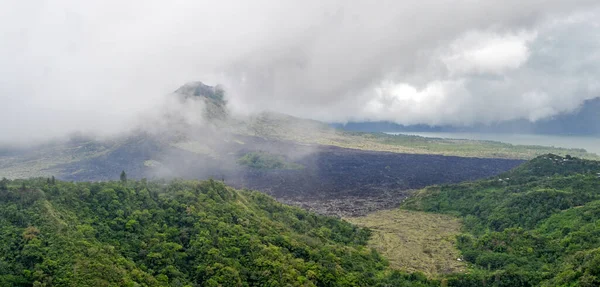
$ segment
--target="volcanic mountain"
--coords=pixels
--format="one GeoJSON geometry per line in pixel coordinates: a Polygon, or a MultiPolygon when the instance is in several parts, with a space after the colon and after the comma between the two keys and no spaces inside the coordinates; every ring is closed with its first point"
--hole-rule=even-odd
{"type": "Polygon", "coordinates": [[[228,111],[225,90],[218,86],[214,87],[200,82],[192,82],[184,85],[169,95],[187,109],[185,113],[175,108],[153,120],[162,124],[158,128],[148,129],[141,127],[125,134],[106,139],[80,136],[63,141],[27,148],[0,148],[0,178],[54,177],[59,179],[77,181],[102,181],[116,179],[123,170],[131,178],[161,178],[217,179],[239,188],[257,189],[271,194],[283,201],[302,205],[328,214],[364,213],[375,208],[397,205],[411,190],[434,184],[450,183],[487,177],[509,170],[527,159],[543,153],[569,154],[594,157],[580,150],[547,149],[538,147],[522,147],[490,142],[464,141],[458,142],[426,139],[417,137],[343,132],[330,127],[326,124],[275,113],[262,113],[247,117],[236,117],[228,111]],[[190,112],[195,116],[200,116],[201,121],[191,121],[187,118],[190,106],[197,109],[190,112]],[[360,201],[364,203],[359,209],[352,203],[360,201]]]}

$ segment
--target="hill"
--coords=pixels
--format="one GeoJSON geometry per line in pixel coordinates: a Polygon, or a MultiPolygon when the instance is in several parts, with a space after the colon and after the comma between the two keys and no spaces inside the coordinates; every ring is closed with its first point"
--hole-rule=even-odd
{"type": "MultiPolygon", "coordinates": [[[[184,130],[168,129],[157,133],[140,130],[111,138],[78,137],[27,147],[0,146],[0,176],[11,178],[46,177],[54,175],[60,178],[76,179],[80,178],[107,179],[103,174],[115,175],[123,169],[128,170],[138,178],[151,177],[154,172],[162,167],[166,167],[170,161],[177,162],[188,154],[209,158],[209,160],[227,160],[219,166],[234,166],[236,161],[229,158],[231,154],[237,155],[242,150],[258,152],[267,147],[280,150],[292,143],[303,146],[333,146],[347,149],[405,154],[426,154],[450,156],[527,160],[543,154],[553,153],[563,156],[567,155],[591,159],[600,159],[598,155],[592,154],[580,149],[567,149],[536,146],[521,146],[489,141],[434,139],[412,136],[346,132],[330,128],[320,123],[279,115],[263,114],[242,120],[216,121],[206,126],[196,127],[188,127],[184,130]]],[[[169,175],[177,175],[175,171],[164,170],[169,175]]]]}
{"type": "Polygon", "coordinates": [[[543,154],[552,153],[593,159],[599,157],[583,150],[550,148],[535,146],[518,146],[496,142],[482,141],[431,139],[414,136],[394,136],[385,134],[348,132],[334,129],[323,123],[275,113],[264,113],[243,117],[231,114],[227,107],[227,96],[221,88],[206,85],[201,82],[192,82],[184,85],[168,96],[175,104],[164,108],[164,113],[147,120],[148,124],[133,128],[130,132],[109,138],[96,138],[79,135],[71,138],[28,147],[0,147],[0,177],[12,178],[49,177],[72,181],[99,181],[116,180],[123,169],[133,179],[150,178],[220,179],[237,188],[246,188],[263,191],[283,202],[328,215],[357,216],[376,210],[396,207],[414,190],[430,185],[452,183],[489,177],[507,171],[528,159],[543,154]]]}
{"type": "Polygon", "coordinates": [[[53,179],[0,180],[0,286],[234,286],[440,286],[597,286],[600,282],[600,226],[600,162],[546,154],[498,176],[480,181],[427,187],[402,203],[403,212],[382,212],[351,221],[376,228],[374,238],[370,230],[359,228],[339,219],[316,215],[298,208],[286,206],[259,192],[232,189],[217,181],[145,181],[78,183],[61,182],[53,179]],[[392,270],[385,259],[368,246],[376,247],[389,256],[394,268],[425,271],[439,279],[428,279],[420,273],[408,274],[392,270]],[[453,261],[456,254],[448,243],[455,242],[466,265],[453,261]],[[458,221],[452,217],[460,219],[464,228],[454,242],[458,221]],[[413,247],[408,249],[396,248],[395,243],[413,247]],[[424,215],[420,212],[439,213],[446,215],[424,215]]]}
{"type": "Polygon", "coordinates": [[[316,121],[302,119],[275,113],[263,113],[241,122],[241,128],[237,129],[235,133],[260,137],[275,140],[283,140],[308,144],[314,144],[334,146],[354,149],[415,154],[431,154],[451,156],[514,159],[528,160],[544,154],[551,153],[564,156],[569,155],[590,159],[596,159],[600,160],[600,156],[592,153],[588,153],[585,149],[558,148],[532,145],[516,145],[494,141],[430,138],[408,135],[391,135],[380,132],[360,131],[347,131],[339,127],[335,128],[316,121]]]}
{"type": "Polygon", "coordinates": [[[491,286],[600,286],[600,225],[600,162],[545,154],[513,170],[490,179],[467,183],[429,187],[419,192],[403,204],[404,209],[448,214],[461,218],[464,225],[464,233],[458,236],[458,245],[464,260],[471,264],[473,270],[468,274],[449,276],[449,284],[461,286],[480,286],[487,284],[491,286]]]}
{"type": "Polygon", "coordinates": [[[223,88],[219,86],[215,86],[215,87],[207,85],[199,81],[186,83],[175,91],[173,95],[181,97],[184,101],[188,99],[201,100],[204,105],[204,110],[198,112],[202,112],[206,120],[223,120],[227,118],[228,114],[224,92],[223,88]]]}
{"type": "Polygon", "coordinates": [[[335,218],[320,216],[297,208],[286,206],[259,192],[236,190],[216,181],[132,182],[72,183],[56,181],[52,179],[0,181],[0,286],[406,286],[438,286],[438,282],[428,280],[421,274],[411,275],[389,270],[386,261],[375,251],[365,246],[371,232],[335,218]]]}
{"type": "Polygon", "coordinates": [[[275,113],[263,113],[246,117],[236,117],[228,111],[225,91],[221,88],[206,85],[201,82],[190,82],[168,95],[181,104],[171,108],[165,108],[164,114],[149,120],[149,126],[132,127],[130,132],[109,138],[99,138],[82,136],[25,147],[13,147],[0,145],[0,176],[11,178],[45,177],[56,176],[61,179],[78,180],[105,180],[117,175],[123,169],[136,178],[159,176],[164,177],[183,176],[176,167],[191,158],[206,163],[205,173],[224,167],[228,170],[239,169],[238,158],[249,152],[270,151],[275,155],[291,155],[286,161],[293,162],[312,151],[301,154],[290,152],[289,145],[294,144],[306,152],[311,146],[314,151],[331,146],[348,149],[406,154],[427,154],[449,156],[527,160],[543,154],[569,155],[589,159],[600,159],[598,155],[592,154],[580,149],[565,149],[534,146],[523,146],[487,141],[432,139],[415,136],[394,136],[381,133],[361,133],[338,130],[316,121],[302,119],[275,113]],[[176,109],[183,107],[199,109],[182,112],[176,109]]]}

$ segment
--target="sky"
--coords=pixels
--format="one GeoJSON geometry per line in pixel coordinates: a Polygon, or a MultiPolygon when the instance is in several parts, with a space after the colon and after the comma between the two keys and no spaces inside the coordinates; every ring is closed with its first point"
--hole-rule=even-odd
{"type": "Polygon", "coordinates": [[[224,85],[233,114],[248,114],[264,111],[273,111],[329,122],[364,121],[390,121],[402,124],[417,124],[465,126],[519,119],[534,121],[577,110],[584,101],[600,96],[600,3],[596,0],[419,0],[341,1],[336,0],[174,1],[92,1],[38,0],[22,1],[0,0],[0,141],[38,141],[79,131],[106,134],[116,133],[135,125],[141,115],[162,107],[168,95],[186,82],[195,81],[224,85]]]}

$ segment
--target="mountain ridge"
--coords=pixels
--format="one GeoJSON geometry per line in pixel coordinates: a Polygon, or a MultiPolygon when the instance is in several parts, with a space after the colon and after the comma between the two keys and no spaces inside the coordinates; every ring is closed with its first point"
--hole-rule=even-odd
{"type": "Polygon", "coordinates": [[[445,125],[432,126],[423,124],[411,125],[403,125],[391,122],[382,121],[368,122],[370,121],[341,123],[332,123],[331,126],[350,131],[375,132],[466,132],[489,133],[512,133],[535,134],[596,136],[600,135],[600,126],[593,123],[600,122],[600,97],[587,100],[577,109],[573,113],[562,114],[532,122],[528,120],[520,119],[491,124],[478,124],[471,126],[460,127],[445,125]]]}

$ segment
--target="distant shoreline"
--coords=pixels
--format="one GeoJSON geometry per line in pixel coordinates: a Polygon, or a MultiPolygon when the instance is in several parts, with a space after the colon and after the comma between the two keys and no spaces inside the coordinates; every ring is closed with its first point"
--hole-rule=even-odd
{"type": "Polygon", "coordinates": [[[494,141],[518,145],[536,145],[548,147],[573,148],[582,148],[591,153],[600,154],[600,137],[582,136],[556,135],[528,134],[485,133],[455,132],[384,132],[390,135],[413,135],[431,138],[456,139],[475,140],[494,141]]]}

